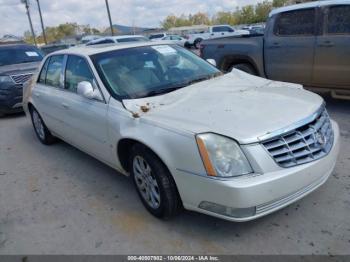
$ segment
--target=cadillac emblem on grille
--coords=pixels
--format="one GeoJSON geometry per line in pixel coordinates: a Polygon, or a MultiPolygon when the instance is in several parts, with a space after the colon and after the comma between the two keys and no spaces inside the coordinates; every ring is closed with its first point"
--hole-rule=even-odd
{"type": "Polygon", "coordinates": [[[315,136],[314,139],[317,144],[322,147],[327,142],[326,138],[323,133],[319,132],[316,132],[314,136],[315,136]]]}
{"type": "Polygon", "coordinates": [[[322,107],[317,114],[314,119],[294,129],[285,132],[270,139],[263,141],[262,144],[271,156],[279,166],[287,168],[317,160],[327,155],[332,147],[334,139],[334,135],[331,122],[328,114],[325,108],[322,107]]]}

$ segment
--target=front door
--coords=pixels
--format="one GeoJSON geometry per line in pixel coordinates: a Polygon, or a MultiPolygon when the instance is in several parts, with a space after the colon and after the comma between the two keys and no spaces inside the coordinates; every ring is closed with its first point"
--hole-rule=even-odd
{"type": "Polygon", "coordinates": [[[86,81],[90,82],[94,87],[98,89],[95,78],[85,58],[83,57],[72,55],[68,55],[67,61],[64,74],[64,90],[62,91],[61,102],[64,111],[65,133],[65,137],[69,142],[85,151],[106,162],[111,162],[112,160],[111,150],[108,143],[107,116],[108,105],[104,100],[102,101],[87,98],[77,94],[77,87],[79,82],[86,81]]]}
{"type": "Polygon", "coordinates": [[[266,75],[269,79],[303,84],[307,85],[311,84],[314,55],[314,48],[316,36],[316,8],[311,8],[309,9],[295,10],[281,13],[274,17],[270,24],[274,24],[274,28],[269,28],[266,33],[264,50],[265,68],[266,75]]]}

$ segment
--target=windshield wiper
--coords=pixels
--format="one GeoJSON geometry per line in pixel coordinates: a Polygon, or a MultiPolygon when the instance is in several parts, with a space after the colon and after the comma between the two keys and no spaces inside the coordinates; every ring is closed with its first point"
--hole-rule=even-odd
{"type": "Polygon", "coordinates": [[[167,88],[163,88],[155,90],[150,91],[143,95],[145,97],[155,96],[158,95],[168,93],[196,83],[211,79],[212,78],[216,77],[223,74],[221,72],[213,74],[204,76],[202,76],[188,81],[173,85],[167,88]]]}
{"type": "Polygon", "coordinates": [[[145,94],[144,97],[154,96],[167,93],[174,91],[183,87],[184,86],[174,86],[176,87],[164,88],[150,91],[145,94]]]}

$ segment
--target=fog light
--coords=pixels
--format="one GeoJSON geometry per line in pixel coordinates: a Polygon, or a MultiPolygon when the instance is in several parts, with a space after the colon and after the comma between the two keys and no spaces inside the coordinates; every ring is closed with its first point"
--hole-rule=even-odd
{"type": "Polygon", "coordinates": [[[244,208],[234,208],[225,206],[218,204],[205,201],[204,201],[200,203],[199,208],[215,213],[222,215],[231,217],[236,218],[243,218],[253,216],[256,214],[256,207],[244,208]]]}

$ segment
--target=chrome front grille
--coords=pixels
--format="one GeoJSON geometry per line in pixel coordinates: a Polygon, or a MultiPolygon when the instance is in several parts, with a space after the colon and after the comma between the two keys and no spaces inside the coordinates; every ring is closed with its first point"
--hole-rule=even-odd
{"type": "Polygon", "coordinates": [[[25,74],[13,75],[10,76],[15,83],[18,84],[22,84],[29,80],[32,76],[34,74],[30,73],[29,74],[25,74]]]}
{"type": "Polygon", "coordinates": [[[325,108],[323,108],[316,116],[316,118],[312,121],[276,137],[263,141],[262,144],[269,153],[270,155],[279,166],[286,168],[310,162],[319,159],[328,154],[332,147],[334,138],[333,130],[329,116],[325,108]]]}

